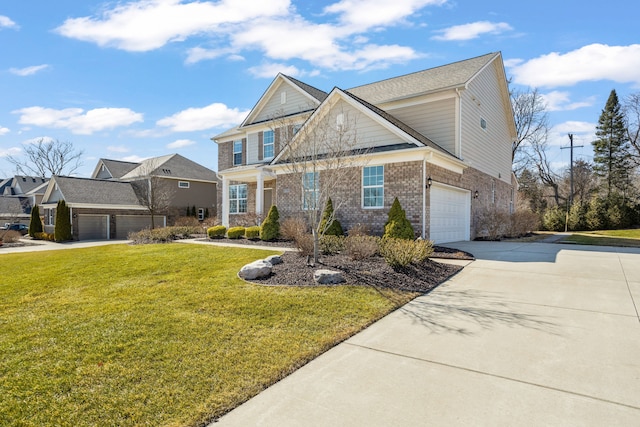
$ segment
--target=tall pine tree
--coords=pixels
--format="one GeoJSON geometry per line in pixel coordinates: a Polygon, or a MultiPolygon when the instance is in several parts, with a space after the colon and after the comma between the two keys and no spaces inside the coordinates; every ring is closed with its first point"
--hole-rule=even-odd
{"type": "Polygon", "coordinates": [[[594,173],[601,179],[607,199],[613,193],[626,191],[630,168],[630,146],[625,129],[624,116],[615,90],[612,90],[605,106],[600,116],[596,131],[596,140],[592,142],[594,153],[594,173]]]}

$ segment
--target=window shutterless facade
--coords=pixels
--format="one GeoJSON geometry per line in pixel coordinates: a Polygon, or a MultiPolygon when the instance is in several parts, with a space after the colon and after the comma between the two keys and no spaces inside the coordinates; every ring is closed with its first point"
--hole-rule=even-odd
{"type": "Polygon", "coordinates": [[[318,208],[319,188],[319,172],[308,172],[303,175],[303,210],[314,210],[318,208]]]}
{"type": "Polygon", "coordinates": [[[238,185],[229,185],[229,214],[247,213],[247,184],[240,184],[238,185]]]}
{"type": "Polygon", "coordinates": [[[263,133],[263,159],[272,159],[274,156],[274,130],[270,130],[263,133]]]}
{"type": "Polygon", "coordinates": [[[369,166],[363,168],[362,185],[362,207],[371,209],[384,207],[384,166],[380,165],[381,166],[369,166]]]}
{"type": "Polygon", "coordinates": [[[178,187],[181,188],[186,189],[190,188],[190,182],[186,181],[179,181],[178,183],[178,187]]]}
{"type": "Polygon", "coordinates": [[[233,144],[233,164],[234,166],[241,165],[242,163],[242,141],[234,141],[233,144]]]}

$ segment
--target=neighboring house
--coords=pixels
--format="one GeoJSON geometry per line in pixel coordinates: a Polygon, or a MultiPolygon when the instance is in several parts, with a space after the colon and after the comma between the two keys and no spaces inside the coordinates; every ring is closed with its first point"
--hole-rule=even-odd
{"type": "Polygon", "coordinates": [[[185,215],[187,207],[196,207],[197,213],[204,217],[206,211],[211,217],[217,214],[217,177],[215,172],[177,154],[148,159],[140,163],[125,162],[114,160],[100,159],[91,178],[85,178],[54,176],[49,183],[42,201],[42,209],[45,231],[52,233],[55,227],[55,210],[59,200],[64,200],[71,212],[73,238],[77,240],[110,239],[126,239],[129,233],[149,228],[152,222],[149,203],[145,202],[149,196],[149,189],[153,189],[157,197],[167,199],[165,203],[154,211],[153,222],[155,227],[165,226],[170,223],[177,217],[185,215]]]}
{"type": "Polygon", "coordinates": [[[45,178],[29,176],[15,175],[17,176],[0,181],[0,221],[3,225],[6,222],[18,222],[29,225],[30,217],[32,207],[41,202],[47,184],[49,180],[45,178]]]}
{"type": "MultiPolygon", "coordinates": [[[[277,204],[282,217],[299,215],[304,206],[300,194],[307,192],[305,180],[291,180],[290,157],[286,151],[311,132],[317,117],[330,117],[336,128],[343,126],[344,117],[354,118],[363,163],[356,182],[333,182],[335,196],[346,200],[336,215],[346,229],[358,224],[369,224],[375,234],[381,234],[391,202],[398,197],[417,236],[432,239],[437,243],[473,239],[476,235],[474,218],[483,208],[513,210],[516,184],[512,171],[511,149],[516,133],[501,53],[492,53],[486,55],[345,90],[337,88],[327,93],[279,73],[241,125],[212,138],[218,145],[219,175],[222,179],[221,220],[226,225],[244,222],[247,215],[263,218],[270,204],[277,204]]],[[[321,169],[313,179],[330,179],[321,169]]]]}

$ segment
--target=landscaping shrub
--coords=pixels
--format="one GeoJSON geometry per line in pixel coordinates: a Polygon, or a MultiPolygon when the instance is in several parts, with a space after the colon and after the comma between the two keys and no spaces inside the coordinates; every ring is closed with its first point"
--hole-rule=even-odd
{"type": "Polygon", "coordinates": [[[67,241],[72,240],[71,224],[70,209],[66,206],[66,202],[63,200],[59,200],[57,205],[56,212],[55,226],[54,230],[55,240],[57,242],[67,241]]]}
{"type": "Polygon", "coordinates": [[[222,238],[225,236],[227,229],[225,226],[221,225],[217,225],[211,227],[207,229],[207,233],[208,237],[212,239],[217,238],[222,238]]]}
{"type": "Polygon", "coordinates": [[[22,236],[20,232],[13,230],[8,230],[1,233],[0,234],[0,240],[4,242],[5,243],[15,243],[19,241],[19,240],[22,236]]]}
{"type": "Polygon", "coordinates": [[[335,217],[334,210],[331,198],[328,198],[322,216],[319,226],[318,230],[322,236],[323,235],[342,236],[344,233],[342,227],[340,223],[335,217]]]}
{"type": "Polygon", "coordinates": [[[293,241],[298,251],[299,256],[312,256],[314,253],[314,245],[313,236],[309,233],[301,233],[297,235],[293,241]]]}
{"type": "Polygon", "coordinates": [[[320,237],[319,241],[320,245],[320,249],[323,254],[327,255],[331,255],[339,253],[344,250],[344,244],[345,240],[344,236],[329,235],[325,235],[320,237]]]}
{"type": "Polygon", "coordinates": [[[535,231],[539,229],[539,218],[536,213],[530,210],[518,210],[510,216],[510,225],[508,233],[509,237],[517,237],[524,236],[531,232],[535,231]]]}
{"type": "Polygon", "coordinates": [[[480,211],[476,214],[476,237],[479,238],[489,240],[498,240],[502,237],[508,234],[510,223],[510,215],[505,211],[499,210],[495,208],[487,208],[480,211]]]}
{"type": "Polygon", "coordinates": [[[372,257],[378,252],[380,238],[375,236],[371,236],[363,234],[351,234],[351,232],[344,242],[344,250],[347,256],[355,260],[361,260],[372,257]]]}
{"type": "Polygon", "coordinates": [[[198,219],[191,216],[185,216],[177,218],[176,218],[174,222],[174,226],[183,226],[196,227],[200,227],[201,225],[199,220],[198,222],[198,219]]]}
{"type": "Polygon", "coordinates": [[[168,243],[173,241],[190,237],[194,230],[194,227],[182,226],[174,226],[170,227],[166,227],[153,229],[146,229],[136,232],[129,233],[128,238],[134,244],[168,243]]]}
{"type": "Polygon", "coordinates": [[[35,233],[39,233],[43,231],[43,227],[39,212],[39,208],[37,204],[32,208],[29,229],[29,235],[34,238],[35,233]]]}
{"type": "Polygon", "coordinates": [[[292,217],[284,220],[280,226],[280,234],[283,239],[290,241],[294,241],[300,236],[308,233],[308,227],[306,223],[303,219],[299,218],[292,217]]]}
{"type": "Polygon", "coordinates": [[[568,221],[567,225],[569,230],[573,231],[586,230],[587,226],[586,221],[586,214],[588,210],[588,205],[580,203],[574,203],[570,209],[569,214],[568,221]]]}
{"type": "Polygon", "coordinates": [[[276,239],[280,235],[279,215],[278,208],[274,205],[272,205],[265,219],[262,223],[260,227],[259,236],[261,240],[266,241],[271,241],[276,239]]]}
{"type": "Polygon", "coordinates": [[[348,230],[347,234],[350,236],[370,236],[371,234],[371,228],[368,224],[364,224],[358,223],[360,224],[355,224],[353,227],[348,230]]]}
{"type": "Polygon", "coordinates": [[[248,239],[256,240],[260,238],[261,227],[259,226],[253,226],[251,227],[247,227],[245,230],[244,237],[248,239]]]}
{"type": "Polygon", "coordinates": [[[384,228],[384,237],[406,239],[411,240],[415,239],[415,233],[410,222],[406,217],[406,212],[402,209],[397,197],[396,196],[388,214],[388,218],[384,228]]]}
{"type": "Polygon", "coordinates": [[[55,237],[54,234],[52,234],[44,232],[39,232],[41,233],[35,233],[34,235],[34,239],[37,240],[55,241],[55,237]]]}
{"type": "Polygon", "coordinates": [[[386,237],[381,239],[379,247],[380,253],[388,264],[393,268],[399,268],[408,266],[410,264],[417,264],[427,259],[433,252],[433,242],[428,240],[412,240],[397,238],[386,237]]]}
{"type": "Polygon", "coordinates": [[[244,236],[246,228],[241,226],[237,226],[235,227],[230,227],[227,231],[227,237],[230,239],[238,239],[244,236]]]}
{"type": "Polygon", "coordinates": [[[564,231],[565,228],[566,214],[565,210],[557,206],[553,206],[555,207],[548,208],[543,215],[542,224],[545,230],[552,231],[564,231]]]}
{"type": "Polygon", "coordinates": [[[593,197],[590,202],[585,218],[586,222],[586,226],[588,230],[597,230],[601,229],[606,228],[607,223],[606,214],[606,207],[603,200],[598,197],[593,197]]]}

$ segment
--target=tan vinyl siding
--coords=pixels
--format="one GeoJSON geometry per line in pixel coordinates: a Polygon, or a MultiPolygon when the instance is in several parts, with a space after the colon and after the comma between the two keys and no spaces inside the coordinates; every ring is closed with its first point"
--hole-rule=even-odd
{"type": "Polygon", "coordinates": [[[508,116],[503,109],[510,107],[503,104],[495,62],[488,67],[469,84],[468,89],[463,91],[461,96],[462,122],[462,158],[471,166],[505,182],[510,184],[511,174],[511,139],[507,120],[508,116]],[[486,129],[481,128],[481,119],[486,120],[486,129]]]}
{"type": "Polygon", "coordinates": [[[296,88],[287,84],[280,84],[280,85],[253,121],[255,123],[272,119],[276,116],[289,115],[308,110],[315,107],[312,103],[310,99],[305,96],[296,88]],[[281,103],[283,92],[286,92],[286,100],[285,105],[281,103]]]}
{"type": "Polygon", "coordinates": [[[249,133],[247,136],[247,164],[251,164],[258,163],[258,148],[259,142],[258,138],[259,136],[258,132],[254,133],[249,133]]]}
{"type": "Polygon", "coordinates": [[[398,118],[403,122],[427,137],[441,147],[453,154],[456,154],[455,127],[455,99],[451,98],[395,109],[389,109],[388,112],[398,118]]]}

